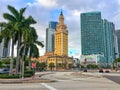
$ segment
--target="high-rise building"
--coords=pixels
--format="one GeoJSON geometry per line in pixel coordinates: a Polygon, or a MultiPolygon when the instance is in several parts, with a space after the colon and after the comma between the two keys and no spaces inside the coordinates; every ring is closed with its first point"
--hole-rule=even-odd
{"type": "Polygon", "coordinates": [[[104,37],[103,35],[104,39],[104,56],[105,62],[109,64],[109,65],[112,64],[113,61],[115,57],[115,42],[114,38],[116,37],[114,37],[115,31],[115,27],[113,23],[111,22],[106,21],[108,20],[103,20],[102,24],[103,22],[103,30],[104,32],[103,33],[104,37]]]}
{"type": "Polygon", "coordinates": [[[54,35],[56,28],[57,22],[55,22],[51,21],[50,23],[49,21],[49,26],[46,30],[46,52],[54,52],[54,35]]]}
{"type": "Polygon", "coordinates": [[[114,32],[115,28],[113,23],[109,22],[106,20],[102,20],[101,17],[101,12],[90,12],[86,13],[82,13],[81,16],[81,37],[82,55],[92,55],[94,54],[100,56],[99,61],[99,63],[101,63],[105,65],[109,65],[112,64],[112,60],[113,61],[115,57],[113,56],[115,55],[114,52],[115,51],[114,48],[114,32]]]}
{"type": "Polygon", "coordinates": [[[120,58],[120,30],[116,30],[115,33],[117,37],[117,47],[116,45],[118,52],[115,54],[118,55],[120,58]]]}
{"type": "Polygon", "coordinates": [[[67,27],[64,23],[64,17],[62,11],[59,17],[59,23],[57,25],[55,33],[55,54],[57,55],[64,56],[68,56],[68,32],[67,27]]]}
{"type": "Polygon", "coordinates": [[[103,43],[103,36],[102,38],[103,34],[102,25],[101,17],[101,13],[99,12],[90,12],[88,13],[82,13],[81,16],[81,34],[82,54],[85,55],[95,54],[99,54],[103,52],[103,46],[104,48],[103,43]]]}

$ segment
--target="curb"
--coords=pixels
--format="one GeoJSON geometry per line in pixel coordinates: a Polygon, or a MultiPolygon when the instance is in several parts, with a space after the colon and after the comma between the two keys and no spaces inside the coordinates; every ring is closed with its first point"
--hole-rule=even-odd
{"type": "Polygon", "coordinates": [[[25,83],[46,83],[57,82],[55,80],[51,80],[39,79],[33,79],[29,80],[0,80],[0,84],[12,84],[25,83]]]}
{"type": "MultiPolygon", "coordinates": [[[[25,83],[46,83],[57,82],[54,80],[45,79],[39,78],[42,76],[47,74],[42,74],[34,78],[30,78],[18,79],[0,79],[0,84],[12,84],[25,83]]],[[[50,72],[50,74],[51,74],[51,73],[50,72]]]]}

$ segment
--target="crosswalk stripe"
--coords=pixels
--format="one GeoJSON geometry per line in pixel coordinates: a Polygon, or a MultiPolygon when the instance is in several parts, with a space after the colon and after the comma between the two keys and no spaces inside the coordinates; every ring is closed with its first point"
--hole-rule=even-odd
{"type": "Polygon", "coordinates": [[[42,85],[50,90],[58,90],[54,88],[55,87],[49,86],[49,85],[45,83],[41,83],[41,85],[42,85]]]}

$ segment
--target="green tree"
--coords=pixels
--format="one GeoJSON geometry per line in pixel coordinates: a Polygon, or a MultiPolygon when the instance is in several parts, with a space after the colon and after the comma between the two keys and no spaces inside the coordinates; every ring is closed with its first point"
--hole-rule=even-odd
{"type": "Polygon", "coordinates": [[[25,20],[24,16],[23,15],[26,9],[27,8],[21,8],[19,11],[12,6],[8,5],[8,7],[7,7],[10,12],[11,13],[4,13],[3,16],[7,21],[8,19],[8,22],[12,23],[13,27],[15,31],[14,33],[16,34],[17,38],[17,55],[16,68],[16,73],[18,73],[19,62],[20,54],[20,46],[22,35],[23,31],[22,33],[24,26],[24,24],[23,24],[25,20]]]}
{"type": "Polygon", "coordinates": [[[39,63],[41,62],[37,62],[36,65],[37,69],[40,71],[46,70],[47,64],[44,62],[39,63]]]}
{"type": "Polygon", "coordinates": [[[5,67],[9,68],[10,66],[10,60],[12,60],[8,57],[6,58],[1,61],[0,60],[1,65],[0,66],[1,68],[5,67]]]}
{"type": "Polygon", "coordinates": [[[7,48],[10,41],[13,41],[11,42],[12,44],[11,51],[11,55],[10,68],[10,75],[12,73],[13,67],[13,63],[14,51],[15,37],[15,29],[13,28],[13,24],[9,22],[8,24],[7,22],[4,28],[1,32],[0,36],[0,38],[1,36],[4,41],[4,47],[6,47],[7,48]]]}
{"type": "Polygon", "coordinates": [[[118,62],[120,62],[120,58],[118,58],[114,60],[113,63],[113,68],[116,68],[117,70],[118,66],[118,62]]]}
{"type": "Polygon", "coordinates": [[[52,63],[49,63],[49,67],[51,70],[52,71],[53,71],[55,66],[54,63],[50,62],[52,63]]]}

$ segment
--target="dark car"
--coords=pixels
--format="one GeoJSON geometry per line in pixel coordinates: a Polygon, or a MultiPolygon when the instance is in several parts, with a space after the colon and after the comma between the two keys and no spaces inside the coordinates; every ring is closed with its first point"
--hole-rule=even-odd
{"type": "Polygon", "coordinates": [[[10,70],[10,68],[4,68],[0,69],[0,74],[9,74],[10,70]]]}
{"type": "Polygon", "coordinates": [[[109,70],[105,70],[105,73],[110,73],[110,71],[109,70]]]}
{"type": "Polygon", "coordinates": [[[102,73],[104,72],[103,69],[99,69],[99,72],[102,73]]]}
{"type": "Polygon", "coordinates": [[[87,68],[86,69],[85,67],[84,72],[87,72],[87,68]]]}

